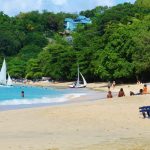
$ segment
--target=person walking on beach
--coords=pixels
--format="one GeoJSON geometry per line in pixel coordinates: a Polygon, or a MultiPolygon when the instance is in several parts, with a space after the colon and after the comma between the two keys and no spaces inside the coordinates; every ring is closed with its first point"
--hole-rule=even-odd
{"type": "Polygon", "coordinates": [[[113,80],[112,86],[113,90],[115,88],[116,84],[115,80],[114,82],[113,80]]]}
{"type": "Polygon", "coordinates": [[[126,95],[125,94],[123,88],[121,88],[118,94],[118,97],[122,97],[126,95]]]}
{"type": "Polygon", "coordinates": [[[21,97],[25,98],[24,97],[24,91],[21,91],[21,97]]]}
{"type": "Polygon", "coordinates": [[[108,91],[107,98],[112,98],[113,97],[111,91],[108,91]]]}

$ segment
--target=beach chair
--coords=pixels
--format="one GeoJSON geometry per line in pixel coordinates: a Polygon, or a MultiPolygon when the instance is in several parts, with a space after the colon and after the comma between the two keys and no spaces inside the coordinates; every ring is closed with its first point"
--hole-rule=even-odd
{"type": "Polygon", "coordinates": [[[142,106],[144,107],[139,107],[139,113],[140,111],[145,119],[147,117],[150,118],[150,106],[142,106]]]}

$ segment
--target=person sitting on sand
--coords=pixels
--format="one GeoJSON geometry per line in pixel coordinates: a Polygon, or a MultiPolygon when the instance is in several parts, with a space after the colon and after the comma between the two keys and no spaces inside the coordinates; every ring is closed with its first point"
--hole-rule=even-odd
{"type": "Polygon", "coordinates": [[[118,97],[122,97],[126,95],[125,94],[123,88],[121,88],[118,94],[118,97]]]}
{"type": "Polygon", "coordinates": [[[111,91],[108,91],[107,98],[112,98],[113,97],[111,91]]]}
{"type": "Polygon", "coordinates": [[[140,89],[138,93],[135,94],[134,92],[130,91],[130,96],[137,95],[143,95],[143,89],[140,89]]]}
{"type": "Polygon", "coordinates": [[[138,95],[143,95],[143,89],[141,89],[140,88],[139,93],[135,94],[138,95]]]}
{"type": "Polygon", "coordinates": [[[130,96],[136,95],[135,94],[135,93],[131,91],[130,92],[130,96]]]}
{"type": "Polygon", "coordinates": [[[148,92],[147,85],[145,83],[143,89],[143,94],[148,94],[148,92]]]}

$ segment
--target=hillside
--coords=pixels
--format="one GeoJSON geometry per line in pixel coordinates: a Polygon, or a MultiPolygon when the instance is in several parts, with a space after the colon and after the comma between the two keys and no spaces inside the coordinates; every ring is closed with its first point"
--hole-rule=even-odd
{"type": "Polygon", "coordinates": [[[14,17],[10,17],[1,12],[0,15],[0,62],[2,63],[4,56],[8,65],[8,70],[11,76],[15,78],[41,79],[42,76],[50,77],[54,80],[65,81],[69,81],[76,78],[77,64],[80,66],[80,70],[88,82],[97,81],[102,81],[115,80],[118,82],[123,82],[134,81],[138,79],[145,81],[149,80],[150,72],[150,32],[149,28],[150,24],[150,8],[140,8],[139,6],[128,3],[124,3],[110,8],[99,6],[92,10],[82,11],[80,14],[91,18],[93,24],[83,25],[79,25],[76,30],[69,34],[59,34],[64,32],[64,18],[77,18],[76,14],[61,13],[53,14],[55,13],[45,11],[41,13],[34,11],[26,13],[21,13],[14,17]],[[68,42],[66,38],[72,35],[73,41],[68,42]]]}

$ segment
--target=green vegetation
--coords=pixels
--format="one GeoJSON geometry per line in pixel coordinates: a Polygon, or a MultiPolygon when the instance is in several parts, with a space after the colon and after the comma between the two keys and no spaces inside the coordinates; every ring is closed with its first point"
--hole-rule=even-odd
{"type": "Polygon", "coordinates": [[[51,12],[45,12],[40,13],[37,11],[26,13],[20,13],[18,16],[10,17],[1,12],[0,15],[0,62],[2,63],[4,57],[7,59],[9,72],[13,78],[18,78],[39,79],[43,76],[48,76],[55,80],[66,81],[72,80],[76,77],[77,67],[78,63],[80,66],[80,70],[86,78],[88,82],[97,81],[102,81],[115,80],[124,82],[135,81],[137,78],[143,81],[149,80],[150,72],[150,8],[146,7],[141,7],[139,0],[134,4],[126,3],[109,8],[99,6],[92,10],[83,11],[79,14],[92,18],[92,24],[83,26],[79,25],[75,32],[71,33],[73,41],[69,42],[66,39],[67,35],[58,34],[64,32],[64,27],[63,22],[66,17],[76,18],[76,14],[59,13],[55,14],[51,12]]]}
{"type": "Polygon", "coordinates": [[[138,6],[143,7],[149,7],[150,9],[150,1],[148,0],[137,0],[136,3],[138,6]]]}

